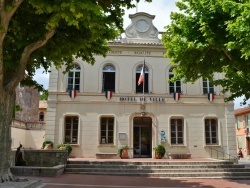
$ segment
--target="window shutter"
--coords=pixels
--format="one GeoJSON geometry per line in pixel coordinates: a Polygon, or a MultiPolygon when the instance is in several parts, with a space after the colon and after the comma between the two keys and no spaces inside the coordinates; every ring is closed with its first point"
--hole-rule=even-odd
{"type": "Polygon", "coordinates": [[[238,148],[242,148],[242,137],[237,137],[238,144],[238,148]]]}
{"type": "Polygon", "coordinates": [[[247,119],[247,127],[250,128],[250,114],[248,114],[247,119]]]}
{"type": "Polygon", "coordinates": [[[241,128],[240,127],[240,120],[238,116],[237,118],[237,129],[241,128]]]}

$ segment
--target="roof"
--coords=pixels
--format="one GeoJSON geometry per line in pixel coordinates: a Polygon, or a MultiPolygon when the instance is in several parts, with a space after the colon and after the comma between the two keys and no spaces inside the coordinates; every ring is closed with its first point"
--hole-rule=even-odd
{"type": "Polygon", "coordinates": [[[250,113],[250,107],[244,107],[242,108],[241,108],[234,110],[234,113],[236,116],[250,113]]]}
{"type": "Polygon", "coordinates": [[[39,109],[42,108],[47,108],[47,101],[45,100],[39,100],[39,109]]]}

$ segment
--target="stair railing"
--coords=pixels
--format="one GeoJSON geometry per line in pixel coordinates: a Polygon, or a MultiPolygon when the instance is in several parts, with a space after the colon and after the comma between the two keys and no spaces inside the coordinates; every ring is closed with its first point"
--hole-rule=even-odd
{"type": "Polygon", "coordinates": [[[225,151],[218,150],[211,147],[207,147],[210,149],[211,158],[219,159],[224,160],[233,161],[233,163],[238,164],[238,160],[237,157],[234,156],[224,152],[225,151]]]}

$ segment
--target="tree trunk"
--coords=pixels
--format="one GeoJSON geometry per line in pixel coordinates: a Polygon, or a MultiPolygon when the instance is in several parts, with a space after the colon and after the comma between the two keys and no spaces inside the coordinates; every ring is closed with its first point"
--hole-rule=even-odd
{"type": "Polygon", "coordinates": [[[12,113],[14,108],[15,100],[15,89],[14,91],[8,92],[4,91],[0,91],[0,183],[8,181],[15,181],[15,176],[11,173],[10,169],[11,161],[11,141],[12,143],[11,136],[11,131],[12,113]]]}

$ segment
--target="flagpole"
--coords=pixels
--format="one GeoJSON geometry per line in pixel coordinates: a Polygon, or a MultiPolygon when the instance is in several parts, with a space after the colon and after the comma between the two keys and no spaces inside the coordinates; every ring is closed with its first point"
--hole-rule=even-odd
{"type": "Polygon", "coordinates": [[[144,57],[143,70],[143,79],[144,77],[143,84],[143,103],[141,104],[144,104],[145,98],[144,92],[145,84],[145,55],[144,57]]]}

